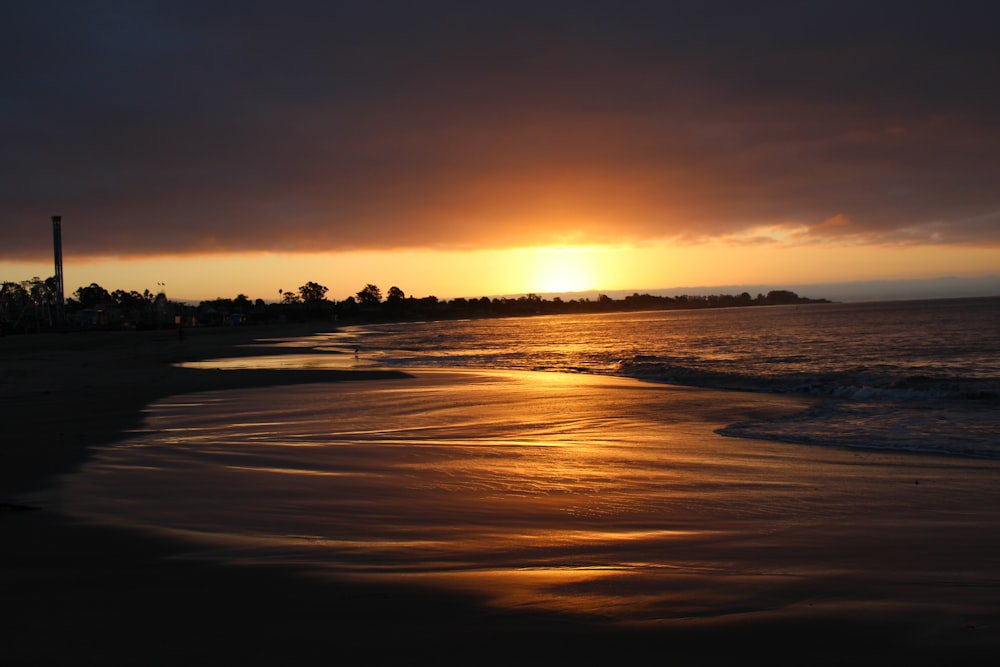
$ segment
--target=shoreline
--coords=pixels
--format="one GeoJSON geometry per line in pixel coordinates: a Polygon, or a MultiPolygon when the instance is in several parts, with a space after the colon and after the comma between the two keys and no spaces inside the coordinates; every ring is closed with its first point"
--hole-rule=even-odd
{"type": "Polygon", "coordinates": [[[4,464],[0,473],[0,500],[35,490],[59,474],[70,472],[86,459],[89,448],[117,440],[127,430],[142,422],[141,408],[159,398],[194,391],[315,382],[407,377],[403,372],[371,370],[291,371],[214,371],[178,367],[173,364],[217,358],[295,353],[295,349],[253,344],[258,339],[291,338],[329,331],[331,326],[279,325],[186,329],[183,341],[171,330],[128,332],[81,332],[0,337],[0,421],[13,427],[17,439],[11,438],[0,452],[4,464]]]}
{"type": "Polygon", "coordinates": [[[298,663],[315,660],[345,664],[396,664],[423,659],[440,664],[544,664],[552,662],[603,663],[627,655],[654,655],[684,664],[729,664],[735,656],[755,655],[772,664],[876,664],[903,658],[910,664],[938,664],[958,659],[970,664],[1000,647],[995,629],[973,627],[949,632],[935,641],[915,634],[908,620],[883,616],[877,606],[831,614],[730,616],[655,627],[627,627],[538,612],[500,611],[486,607],[474,596],[410,587],[318,580],[279,566],[233,566],[183,558],[184,544],[125,529],[81,524],[51,511],[15,510],[15,498],[39,490],[88,459],[90,448],[115,441],[143,422],[142,408],[156,398],[197,391],[345,380],[409,377],[395,371],[219,371],[178,368],[172,362],[283,352],[279,347],[241,347],[256,338],[303,336],[323,328],[289,326],[191,330],[182,342],[171,332],[72,334],[54,341],[0,339],[0,416],[6,429],[0,477],[0,500],[12,505],[0,513],[5,539],[0,561],[5,602],[15,617],[2,628],[7,664],[49,664],[89,658],[108,664],[298,663]],[[803,654],[800,643],[814,646],[803,654]]]}

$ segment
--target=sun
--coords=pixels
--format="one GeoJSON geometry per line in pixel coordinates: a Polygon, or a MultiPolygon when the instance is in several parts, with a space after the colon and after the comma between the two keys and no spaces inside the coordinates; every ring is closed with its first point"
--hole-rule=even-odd
{"type": "Polygon", "coordinates": [[[531,251],[529,265],[531,269],[525,274],[530,291],[541,293],[561,293],[586,291],[595,288],[595,260],[591,251],[579,248],[541,248],[531,251]]]}

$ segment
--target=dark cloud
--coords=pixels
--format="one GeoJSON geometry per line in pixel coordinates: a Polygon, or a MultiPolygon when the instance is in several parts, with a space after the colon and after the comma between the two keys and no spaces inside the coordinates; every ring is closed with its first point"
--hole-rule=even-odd
{"type": "Polygon", "coordinates": [[[992,2],[685,2],[657,3],[535,2],[175,2],[15,2],[5,17],[2,46],[0,214],[5,258],[46,255],[48,215],[63,214],[67,241],[79,253],[134,254],[253,249],[304,250],[421,246],[450,247],[709,237],[783,224],[802,239],[851,238],[907,243],[932,242],[997,244],[1000,240],[1000,53],[994,31],[1000,12],[992,2]]]}

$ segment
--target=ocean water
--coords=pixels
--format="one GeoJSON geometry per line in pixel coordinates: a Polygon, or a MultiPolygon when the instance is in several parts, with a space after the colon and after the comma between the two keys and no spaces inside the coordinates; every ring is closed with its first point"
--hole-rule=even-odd
{"type": "Polygon", "coordinates": [[[202,368],[405,368],[412,378],[208,391],[166,398],[147,406],[143,427],[105,449],[38,501],[85,520],[169,534],[191,544],[187,557],[290,567],[321,577],[352,578],[466,592],[505,609],[553,611],[619,622],[664,623],[783,614],[921,618],[928,632],[1000,627],[1000,462],[997,455],[997,299],[920,303],[836,305],[348,326],[332,334],[272,343],[299,349],[288,354],[193,363],[202,368]]]}
{"type": "Polygon", "coordinates": [[[776,421],[733,423],[720,430],[720,434],[811,444],[906,450],[989,458],[1000,458],[1000,298],[985,298],[769,307],[409,323],[347,327],[338,333],[306,341],[320,350],[359,351],[359,363],[401,368],[487,368],[616,375],[650,382],[803,396],[814,400],[808,409],[776,421]]]}

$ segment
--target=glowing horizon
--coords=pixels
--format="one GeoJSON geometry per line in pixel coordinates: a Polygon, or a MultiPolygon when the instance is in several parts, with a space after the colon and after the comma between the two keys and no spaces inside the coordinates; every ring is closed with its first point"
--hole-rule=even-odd
{"type": "Polygon", "coordinates": [[[567,5],[555,2],[460,3],[446,7],[386,0],[375,10],[366,3],[242,3],[236,7],[175,0],[167,12],[157,3],[78,4],[53,13],[44,3],[20,3],[5,14],[11,58],[4,60],[5,122],[0,127],[7,167],[0,182],[0,279],[21,280],[49,275],[50,215],[63,215],[67,291],[92,282],[140,292],[166,284],[168,294],[187,301],[243,294],[267,300],[312,280],[341,300],[369,283],[440,298],[590,290],[652,290],[684,285],[791,284],[994,274],[1000,266],[1000,189],[998,185],[1000,90],[995,84],[1000,6],[978,3],[910,10],[902,5],[821,4],[789,13],[781,3],[567,5]]]}
{"type": "MultiPolygon", "coordinates": [[[[707,244],[671,246],[568,246],[495,250],[396,250],[335,253],[259,253],[123,258],[86,258],[64,252],[64,270],[67,297],[80,287],[96,283],[108,289],[164,291],[171,299],[192,302],[245,295],[254,300],[279,301],[281,291],[295,291],[309,280],[329,287],[329,299],[341,301],[371,283],[386,291],[394,285],[413,297],[435,296],[441,299],[490,297],[529,294],[597,293],[627,290],[645,291],[694,286],[770,284],[779,289],[791,285],[868,281],[997,276],[1000,263],[1000,249],[926,246],[895,247],[814,245],[798,247],[707,244]]],[[[0,262],[0,280],[18,282],[36,277],[48,278],[54,270],[51,262],[0,262]]]]}

